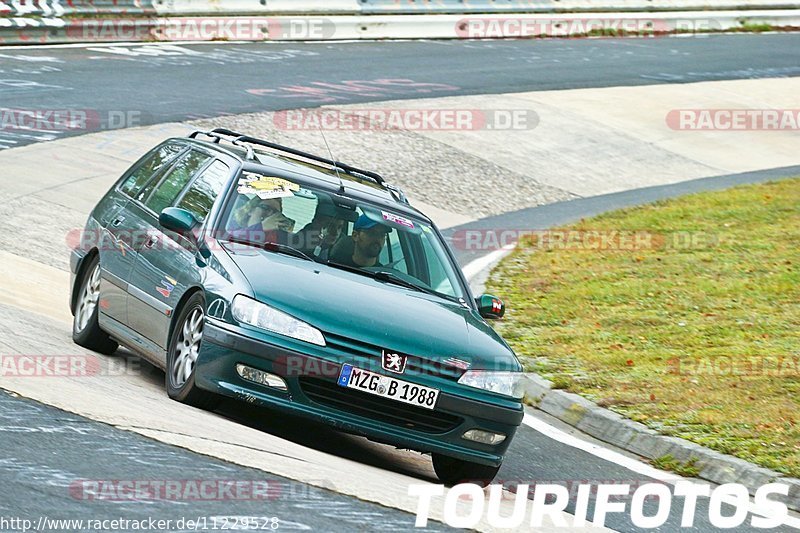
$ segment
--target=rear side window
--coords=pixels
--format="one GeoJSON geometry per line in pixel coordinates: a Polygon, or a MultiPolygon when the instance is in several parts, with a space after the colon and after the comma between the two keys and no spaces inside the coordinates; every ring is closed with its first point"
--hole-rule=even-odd
{"type": "MultiPolygon", "coordinates": [[[[146,203],[146,206],[151,209],[156,213],[160,213],[163,209],[172,205],[178,196],[186,186],[193,175],[209,161],[212,157],[198,151],[190,150],[187,154],[183,156],[160,182],[146,203]]],[[[141,198],[147,197],[140,193],[141,198]]]]}
{"type": "Polygon", "coordinates": [[[215,200],[220,193],[230,175],[230,168],[225,164],[218,160],[216,160],[204,170],[201,174],[192,184],[187,192],[176,206],[191,211],[199,221],[203,221],[211,209],[215,200]]]}
{"type": "Polygon", "coordinates": [[[132,197],[136,196],[143,186],[158,172],[167,165],[183,150],[184,146],[179,144],[169,144],[159,148],[150,155],[124,182],[121,188],[122,192],[132,197]]]}

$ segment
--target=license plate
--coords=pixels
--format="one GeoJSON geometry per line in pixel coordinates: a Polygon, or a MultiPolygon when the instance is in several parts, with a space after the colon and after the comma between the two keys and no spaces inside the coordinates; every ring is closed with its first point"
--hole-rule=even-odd
{"type": "Polygon", "coordinates": [[[394,378],[360,369],[346,363],[342,368],[338,381],[339,386],[359,390],[367,393],[405,403],[428,409],[434,409],[439,395],[439,390],[418,385],[394,378]]]}

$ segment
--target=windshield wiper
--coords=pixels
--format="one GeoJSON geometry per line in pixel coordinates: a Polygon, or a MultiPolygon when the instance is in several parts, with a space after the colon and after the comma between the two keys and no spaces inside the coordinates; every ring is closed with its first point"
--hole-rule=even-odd
{"type": "Polygon", "coordinates": [[[439,292],[434,289],[426,287],[423,285],[418,285],[392,273],[387,271],[379,271],[374,273],[376,278],[382,281],[390,282],[399,285],[431,295],[453,301],[458,301],[458,299],[454,296],[439,292]]]}
{"type": "Polygon", "coordinates": [[[407,280],[390,272],[384,271],[373,272],[375,278],[381,281],[389,282],[398,285],[432,295],[441,296],[438,292],[420,285],[418,285],[407,280]]]}
{"type": "Polygon", "coordinates": [[[365,271],[360,268],[348,265],[334,261],[328,260],[325,264],[336,268],[359,274],[366,275],[370,277],[374,277],[372,272],[365,271]]]}
{"type": "Polygon", "coordinates": [[[273,242],[267,242],[261,243],[233,237],[229,237],[229,241],[252,246],[261,248],[266,250],[293,256],[314,262],[318,262],[315,259],[299,249],[284,244],[273,242]]]}
{"type": "Polygon", "coordinates": [[[421,292],[441,297],[446,296],[434,290],[418,285],[392,273],[387,271],[371,271],[332,261],[329,261],[325,264],[344,270],[364,275],[380,281],[391,283],[421,292]]]}

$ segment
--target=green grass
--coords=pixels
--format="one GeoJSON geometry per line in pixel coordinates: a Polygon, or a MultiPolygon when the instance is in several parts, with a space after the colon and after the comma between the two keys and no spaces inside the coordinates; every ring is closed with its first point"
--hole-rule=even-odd
{"type": "Polygon", "coordinates": [[[697,458],[690,458],[690,460],[684,463],[680,462],[671,455],[667,454],[667,455],[657,458],[651,461],[652,465],[659,469],[672,472],[685,477],[696,477],[699,475],[700,471],[696,464],[697,458]]]}
{"type": "Polygon", "coordinates": [[[775,31],[779,29],[767,23],[754,23],[750,22],[745,19],[741,19],[739,22],[741,27],[736,29],[739,31],[753,33],[759,33],[766,32],[775,31]]]}
{"type": "Polygon", "coordinates": [[[544,245],[542,239],[525,242],[494,271],[488,290],[505,298],[509,310],[499,329],[529,370],[538,372],[562,388],[579,394],[662,433],[676,436],[793,476],[800,476],[800,178],[695,195],[603,215],[569,227],[579,231],[644,230],[652,245],[632,250],[606,250],[544,245]]]}

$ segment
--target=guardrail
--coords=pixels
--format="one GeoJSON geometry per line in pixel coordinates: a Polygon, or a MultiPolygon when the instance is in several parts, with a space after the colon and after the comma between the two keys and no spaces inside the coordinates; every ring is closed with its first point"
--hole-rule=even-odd
{"type": "Polygon", "coordinates": [[[0,0],[0,17],[63,17],[109,15],[125,16],[155,14],[154,2],[149,0],[18,0],[0,0]]]}
{"type": "Polygon", "coordinates": [[[598,12],[643,12],[666,11],[720,10],[771,9],[791,9],[799,7],[797,2],[766,0],[580,0],[362,0],[360,13],[365,14],[438,13],[448,14],[533,13],[598,12]]]}
{"type": "Polygon", "coordinates": [[[137,15],[225,15],[229,16],[250,15],[355,15],[432,14],[554,13],[573,12],[642,12],[665,11],[791,9],[799,7],[797,2],[774,0],[223,0],[94,0],[0,0],[0,17],[78,17],[104,15],[128,16],[137,15]]]}
{"type": "Polygon", "coordinates": [[[589,14],[421,15],[324,16],[230,17],[221,16],[171,17],[40,18],[23,17],[0,19],[0,44],[35,44],[198,41],[309,41],[375,39],[460,39],[595,36],[638,36],[642,38],[654,38],[675,33],[703,33],[746,29],[744,23],[767,27],[800,30],[800,9],[791,10],[704,12],[616,13],[589,14]]]}

